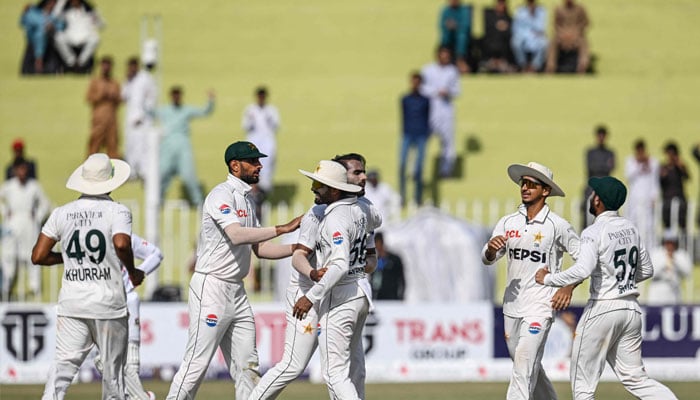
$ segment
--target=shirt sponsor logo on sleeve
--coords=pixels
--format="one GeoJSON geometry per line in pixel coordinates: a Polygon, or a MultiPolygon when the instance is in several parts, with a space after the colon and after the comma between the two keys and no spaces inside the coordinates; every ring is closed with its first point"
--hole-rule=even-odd
{"type": "Polygon", "coordinates": [[[241,209],[240,209],[236,211],[237,216],[241,218],[244,218],[248,216],[247,210],[241,209]]]}
{"type": "Polygon", "coordinates": [[[231,213],[231,208],[230,206],[226,204],[221,204],[223,205],[219,206],[219,209],[222,214],[227,215],[231,213]]]}
{"type": "Polygon", "coordinates": [[[342,244],[343,240],[342,234],[341,233],[336,231],[337,232],[334,232],[332,236],[332,240],[335,245],[339,245],[342,244]]]}
{"type": "Polygon", "coordinates": [[[214,314],[208,314],[205,319],[205,323],[210,327],[214,327],[217,325],[218,321],[218,317],[214,314]]]}
{"type": "Polygon", "coordinates": [[[534,322],[530,324],[528,330],[531,334],[535,335],[541,332],[542,328],[541,324],[537,322],[534,322]]]}

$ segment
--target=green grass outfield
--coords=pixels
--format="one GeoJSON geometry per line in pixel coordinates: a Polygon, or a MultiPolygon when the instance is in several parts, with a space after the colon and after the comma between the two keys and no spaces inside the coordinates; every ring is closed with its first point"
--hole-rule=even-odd
{"type": "MultiPolygon", "coordinates": [[[[161,100],[174,83],[185,86],[185,103],[203,104],[208,87],[219,93],[215,115],[192,124],[197,172],[208,189],[224,178],[222,154],[226,144],[243,137],[239,118],[256,85],[264,82],[271,88],[271,101],[279,107],[282,118],[276,181],[300,185],[295,198],[310,203],[306,181],[296,169],[313,167],[319,160],[344,151],[360,151],[368,157],[370,167],[379,167],[388,183],[397,184],[398,140],[398,96],[406,90],[408,73],[432,60],[437,36],[437,14],[446,1],[405,0],[399,1],[358,0],[350,2],[310,0],[299,3],[282,0],[255,2],[236,0],[207,0],[188,2],[123,0],[96,2],[107,23],[98,52],[116,57],[116,76],[123,79],[125,58],[139,52],[139,23],[141,14],[161,13],[164,31],[161,100]]],[[[461,96],[457,99],[458,119],[457,143],[463,143],[468,135],[476,135],[484,145],[481,152],[468,158],[465,178],[442,185],[444,199],[513,198],[518,194],[504,172],[509,163],[537,160],[553,168],[557,182],[571,195],[580,194],[583,184],[583,149],[593,142],[592,126],[605,122],[611,129],[611,144],[618,156],[618,175],[636,137],[647,138],[652,155],[660,156],[662,143],[675,137],[691,167],[692,180],[687,194],[696,197],[698,170],[689,156],[690,145],[700,140],[700,114],[696,100],[700,91],[700,54],[692,44],[700,41],[700,2],[692,0],[590,0],[585,2],[592,24],[589,35],[592,49],[599,59],[597,76],[464,76],[461,96]]],[[[17,136],[26,137],[29,155],[38,159],[40,179],[51,199],[59,204],[75,197],[63,187],[67,176],[84,159],[90,112],[84,100],[87,77],[18,77],[19,61],[24,45],[23,33],[18,25],[19,13],[26,0],[0,1],[0,165],[8,163],[10,142],[17,136]]],[[[117,198],[141,198],[141,185],[131,184],[115,193],[117,198]]],[[[476,32],[481,30],[481,7],[492,0],[477,0],[476,32]]],[[[551,13],[559,0],[544,0],[551,13]]],[[[435,139],[429,149],[434,156],[438,147],[435,139]]],[[[169,197],[180,194],[174,184],[169,197]]],[[[512,0],[511,10],[522,1],[512,0]]]]}
{"type": "MultiPolygon", "coordinates": [[[[367,384],[366,389],[367,398],[387,400],[432,400],[436,399],[445,400],[459,399],[484,400],[496,400],[505,398],[507,383],[405,383],[403,384],[367,384]]],[[[294,400],[324,399],[328,396],[325,385],[300,382],[290,385],[283,393],[279,399],[294,400]]],[[[234,385],[229,381],[205,381],[198,392],[198,397],[209,400],[218,400],[231,399],[234,394],[234,385]]],[[[19,400],[39,398],[43,392],[43,386],[2,385],[0,389],[0,394],[3,400],[19,400]]],[[[100,398],[101,384],[92,383],[90,384],[74,384],[68,391],[69,398],[77,400],[100,398]]],[[[634,398],[618,383],[600,383],[595,398],[621,400],[634,398]]],[[[666,384],[680,400],[695,398],[700,390],[700,382],[671,382],[666,384]]],[[[165,398],[170,384],[161,382],[145,382],[147,388],[154,391],[159,399],[165,398]]],[[[571,399],[570,385],[565,382],[554,383],[560,400],[571,399]]]]}

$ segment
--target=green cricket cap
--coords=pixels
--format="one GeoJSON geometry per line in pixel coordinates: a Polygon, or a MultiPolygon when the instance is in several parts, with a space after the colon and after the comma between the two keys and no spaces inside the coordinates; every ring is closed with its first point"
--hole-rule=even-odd
{"type": "Polygon", "coordinates": [[[616,211],[624,204],[627,194],[627,190],[624,184],[616,178],[609,176],[603,177],[593,177],[589,179],[588,184],[595,192],[601,200],[607,210],[616,211]]]}
{"type": "Polygon", "coordinates": [[[238,141],[228,146],[225,152],[225,161],[227,166],[231,160],[239,160],[246,159],[267,157],[267,155],[260,152],[256,146],[252,143],[247,141],[238,141]]]}

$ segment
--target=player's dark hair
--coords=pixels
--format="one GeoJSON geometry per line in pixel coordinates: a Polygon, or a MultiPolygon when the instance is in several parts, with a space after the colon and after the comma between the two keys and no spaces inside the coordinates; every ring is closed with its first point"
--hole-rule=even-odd
{"type": "Polygon", "coordinates": [[[178,85],[173,85],[170,90],[170,94],[172,95],[178,93],[176,94],[181,94],[183,91],[182,86],[178,85]]]}
{"type": "Polygon", "coordinates": [[[364,165],[366,165],[366,159],[361,155],[357,153],[348,153],[346,154],[341,155],[337,155],[331,160],[333,161],[341,163],[347,170],[348,167],[347,162],[351,160],[359,161],[360,162],[364,165]]]}
{"type": "Polygon", "coordinates": [[[634,149],[637,150],[643,150],[646,148],[646,144],[644,140],[644,139],[639,138],[641,139],[637,139],[634,143],[634,149]]]}
{"type": "Polygon", "coordinates": [[[139,58],[136,56],[132,56],[128,58],[127,64],[130,65],[134,65],[138,66],[139,64],[139,58]]]}
{"type": "Polygon", "coordinates": [[[601,125],[596,126],[595,131],[596,134],[602,134],[607,136],[608,132],[607,128],[605,125],[599,124],[601,125]]]}
{"type": "Polygon", "coordinates": [[[421,82],[423,82],[423,78],[419,71],[412,71],[411,74],[411,78],[416,79],[417,79],[421,82]]]}
{"type": "Polygon", "coordinates": [[[102,63],[107,63],[111,65],[113,64],[113,60],[112,56],[108,55],[106,55],[102,57],[100,61],[102,63]]]}
{"type": "Polygon", "coordinates": [[[267,96],[268,92],[266,87],[264,86],[258,86],[255,91],[256,95],[261,96],[259,95],[267,96]]]}

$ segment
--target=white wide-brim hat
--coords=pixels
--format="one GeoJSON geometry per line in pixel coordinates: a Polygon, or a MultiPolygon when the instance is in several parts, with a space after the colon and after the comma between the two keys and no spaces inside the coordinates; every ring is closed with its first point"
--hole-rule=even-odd
{"type": "Polygon", "coordinates": [[[131,170],[130,166],[124,161],[117,159],[110,159],[105,153],[97,153],[89,156],[87,160],[74,171],[69,178],[66,184],[67,188],[84,194],[93,195],[105,194],[114,190],[126,182],[129,177],[131,170]]]}
{"type": "Polygon", "coordinates": [[[565,195],[564,191],[553,181],[553,174],[551,170],[544,165],[534,162],[530,162],[526,165],[520,164],[513,164],[508,167],[508,175],[516,184],[520,184],[520,179],[524,176],[529,176],[538,180],[551,188],[550,196],[559,196],[564,197],[565,195]]]}
{"type": "Polygon", "coordinates": [[[356,193],[360,192],[363,188],[361,186],[347,183],[347,170],[343,165],[337,162],[328,160],[321,160],[313,173],[299,169],[299,172],[304,175],[315,181],[317,181],[330,187],[338,189],[345,192],[356,193]]]}

